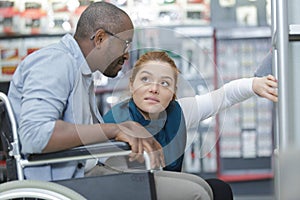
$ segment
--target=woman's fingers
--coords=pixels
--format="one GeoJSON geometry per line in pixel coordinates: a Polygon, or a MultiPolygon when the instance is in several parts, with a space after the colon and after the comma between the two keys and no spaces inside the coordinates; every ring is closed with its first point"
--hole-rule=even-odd
{"type": "Polygon", "coordinates": [[[269,75],[266,77],[267,79],[266,83],[268,87],[266,90],[267,90],[266,97],[267,98],[275,102],[279,101],[278,100],[278,85],[277,81],[275,77],[271,75],[269,75]]]}
{"type": "Polygon", "coordinates": [[[259,78],[255,78],[255,79],[253,83],[254,84],[254,88],[253,88],[256,94],[260,96],[268,99],[274,102],[277,102],[278,100],[278,84],[276,79],[273,75],[269,75],[264,77],[259,78]]]}

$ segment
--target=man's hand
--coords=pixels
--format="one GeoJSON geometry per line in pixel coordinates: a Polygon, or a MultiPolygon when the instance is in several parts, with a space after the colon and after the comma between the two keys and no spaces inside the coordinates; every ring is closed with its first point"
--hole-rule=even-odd
{"type": "Polygon", "coordinates": [[[278,90],[277,92],[278,85],[277,81],[275,77],[271,75],[267,75],[269,76],[261,77],[262,78],[256,77],[254,78],[252,88],[253,86],[253,91],[258,95],[262,97],[266,98],[274,102],[277,102],[278,100],[278,90]]]}
{"type": "Polygon", "coordinates": [[[138,123],[131,121],[127,121],[116,125],[120,126],[119,127],[119,132],[116,137],[115,139],[119,141],[123,141],[128,142],[131,147],[132,151],[130,155],[130,161],[137,160],[141,163],[144,159],[143,156],[143,152],[145,151],[149,154],[151,163],[151,169],[153,169],[161,167],[165,167],[165,164],[163,151],[161,146],[151,134],[142,126],[138,123]]]}

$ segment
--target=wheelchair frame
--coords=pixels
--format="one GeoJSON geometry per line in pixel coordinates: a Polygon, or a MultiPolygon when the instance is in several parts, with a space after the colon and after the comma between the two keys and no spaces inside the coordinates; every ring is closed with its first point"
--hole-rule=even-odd
{"type": "MultiPolygon", "coordinates": [[[[4,150],[6,152],[7,178],[8,181],[26,181],[24,175],[23,168],[30,166],[36,166],[44,164],[60,163],[63,162],[81,160],[91,159],[114,156],[127,156],[131,151],[129,144],[125,142],[111,141],[76,147],[71,149],[57,152],[49,153],[33,154],[29,155],[27,159],[23,157],[20,151],[20,146],[15,117],[9,100],[6,94],[0,92],[0,114],[1,120],[0,124],[1,138],[4,150]]],[[[149,180],[146,185],[150,187],[151,199],[156,199],[156,196],[152,194],[155,190],[153,176],[150,170],[150,159],[148,154],[144,153],[146,169],[141,176],[147,176],[149,180]]],[[[68,186],[72,180],[76,180],[75,187],[79,187],[76,184],[82,184],[82,180],[70,179],[62,182],[58,181],[56,182],[63,187],[64,183],[68,186]]],[[[94,178],[96,177],[91,178],[87,177],[86,180],[94,182],[96,184],[100,181],[94,178]]],[[[110,176],[101,176],[106,178],[102,180],[109,180],[110,176]]],[[[120,179],[125,181],[129,179],[123,178],[127,175],[123,175],[124,177],[120,179]]],[[[134,177],[139,174],[132,173],[134,177]]]]}

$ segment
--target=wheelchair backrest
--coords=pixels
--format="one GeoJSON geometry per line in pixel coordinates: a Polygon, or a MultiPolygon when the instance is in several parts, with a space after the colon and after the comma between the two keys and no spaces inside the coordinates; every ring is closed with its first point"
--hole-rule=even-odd
{"type": "Polygon", "coordinates": [[[14,139],[10,119],[8,115],[6,104],[4,101],[0,101],[0,134],[1,146],[1,150],[4,154],[4,156],[6,159],[6,163],[7,181],[16,180],[17,180],[17,178],[16,161],[12,152],[14,151],[13,146],[14,139]]]}
{"type": "Polygon", "coordinates": [[[0,104],[0,117],[1,121],[0,122],[1,140],[2,149],[6,155],[7,157],[9,153],[8,153],[11,149],[12,151],[12,147],[10,143],[13,142],[13,136],[11,126],[8,115],[7,114],[6,110],[5,103],[1,101],[0,104]]]}

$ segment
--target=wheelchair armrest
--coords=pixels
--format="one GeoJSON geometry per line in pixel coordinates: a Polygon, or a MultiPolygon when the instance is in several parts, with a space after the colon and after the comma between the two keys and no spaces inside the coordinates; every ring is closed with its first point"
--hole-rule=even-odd
{"type": "Polygon", "coordinates": [[[38,161],[52,159],[68,158],[82,156],[86,156],[91,155],[91,157],[95,154],[97,157],[103,154],[112,154],[120,152],[130,151],[131,149],[128,143],[124,142],[114,141],[110,141],[108,142],[100,143],[82,146],[77,147],[67,150],[65,150],[57,152],[49,153],[37,154],[33,154],[29,155],[28,160],[29,161],[38,161]]]}
{"type": "MultiPolygon", "coordinates": [[[[131,149],[130,145],[126,142],[122,142],[113,140],[108,141],[110,142],[106,142],[88,145],[76,147],[74,148],[62,151],[49,153],[33,154],[29,155],[26,160],[21,160],[21,165],[26,166],[34,166],[43,164],[58,163],[69,161],[81,160],[99,158],[103,157],[118,156],[125,156],[131,154],[131,149]]],[[[148,154],[144,151],[145,166],[147,170],[151,170],[150,159],[148,154]]]]}

